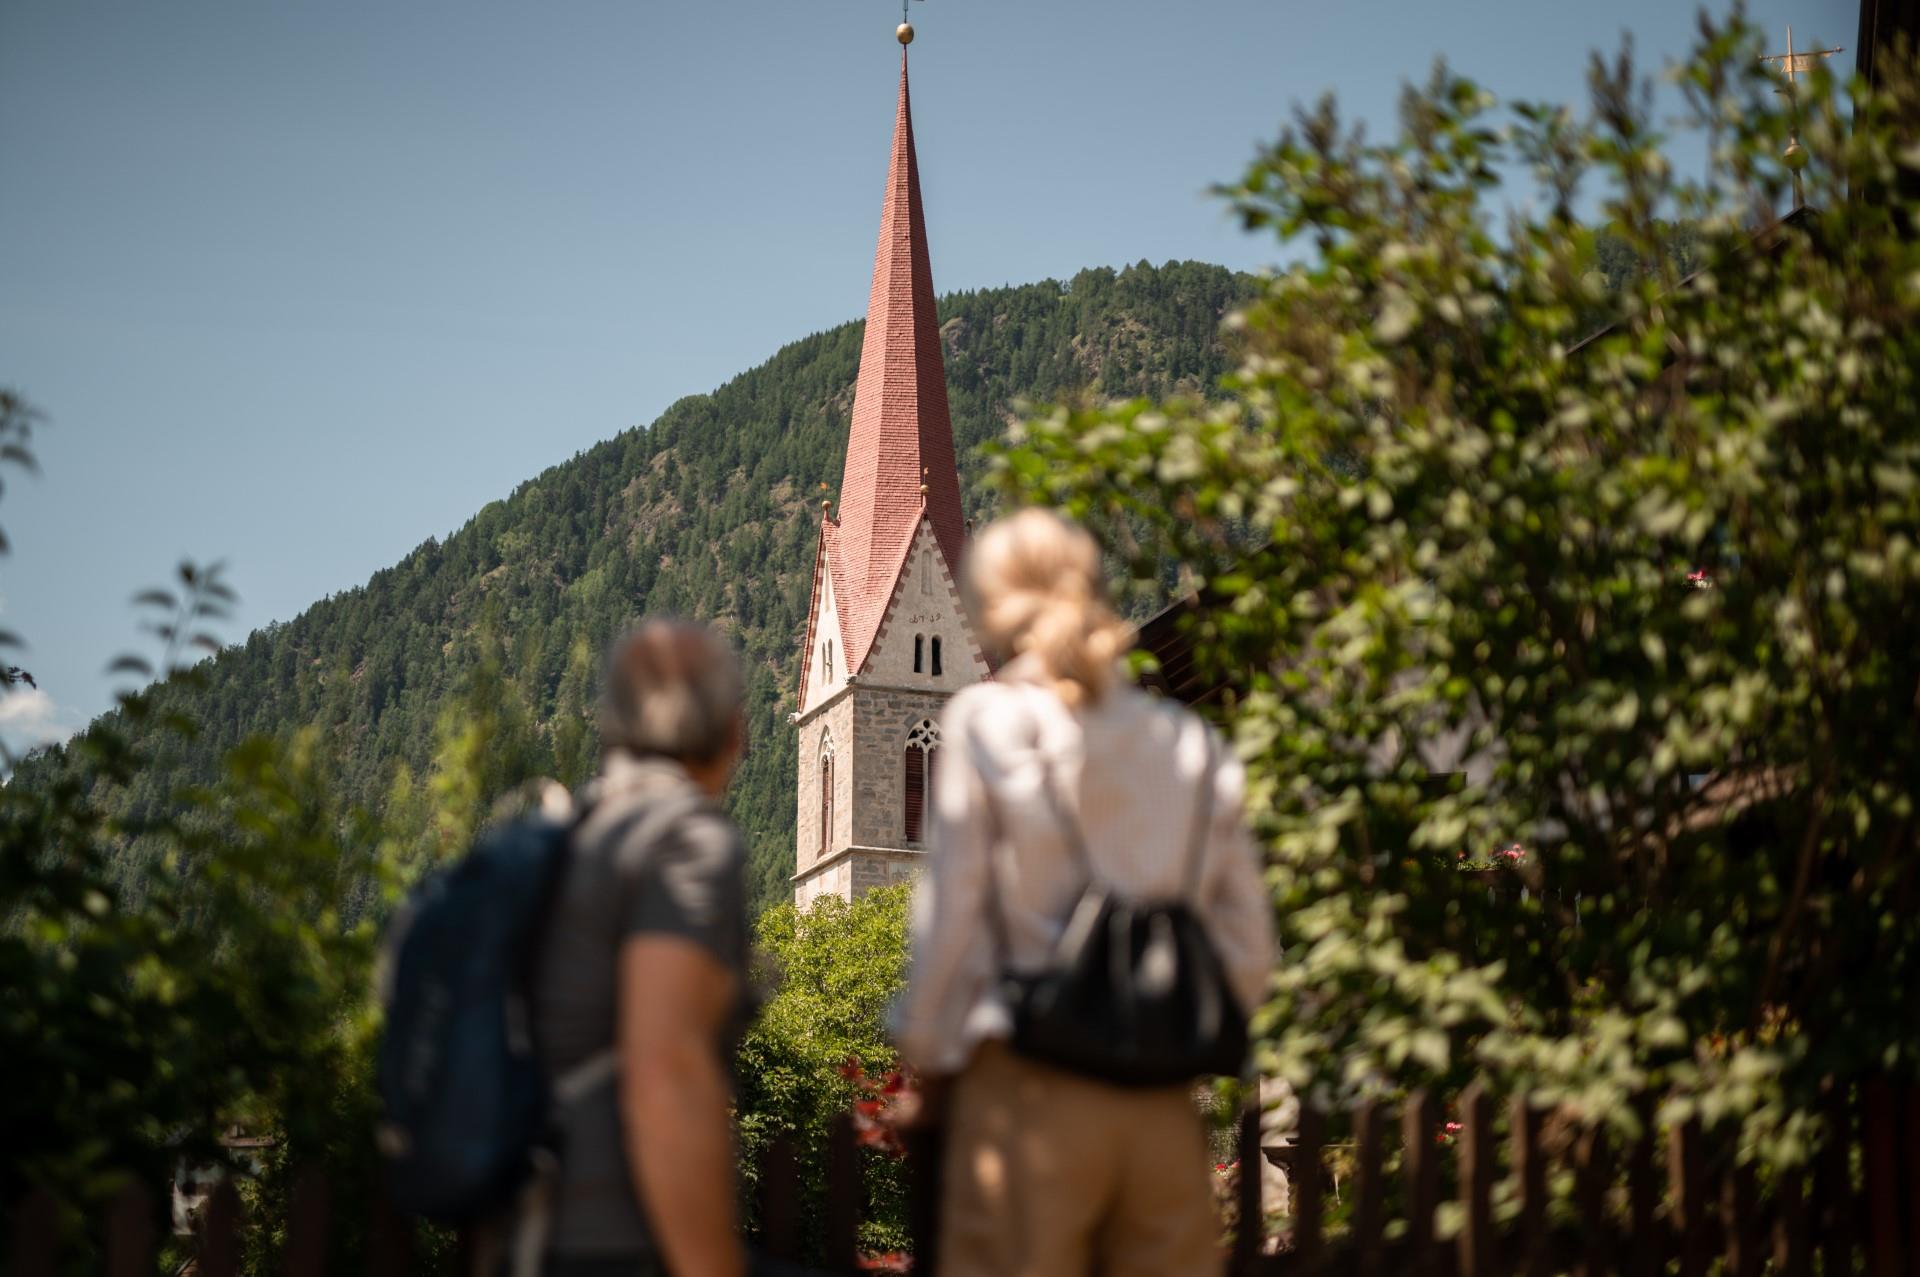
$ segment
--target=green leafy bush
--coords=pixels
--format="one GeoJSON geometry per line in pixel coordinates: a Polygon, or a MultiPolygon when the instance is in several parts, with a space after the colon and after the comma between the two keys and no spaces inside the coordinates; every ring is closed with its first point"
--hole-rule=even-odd
{"type": "MultiPolygon", "coordinates": [[[[873,890],[853,902],[824,896],[803,912],[787,902],[764,912],[757,925],[756,948],[764,986],[772,990],[741,1046],[738,1058],[740,1132],[749,1187],[757,1187],[758,1165],[766,1147],[780,1135],[794,1137],[801,1158],[804,1216],[819,1224],[825,1199],[825,1144],[831,1123],[864,1095],[856,1069],[876,1078],[892,1067],[896,1058],[885,1024],[887,1007],[905,983],[908,887],[873,890]]],[[[899,1251],[907,1244],[904,1170],[896,1158],[869,1149],[863,1169],[869,1193],[860,1241],[870,1251],[899,1251]]]]}
{"type": "Polygon", "coordinates": [[[1683,178],[1664,157],[1645,86],[1626,57],[1593,63],[1591,113],[1529,103],[1501,116],[1489,93],[1445,71],[1405,95],[1398,137],[1366,142],[1323,100],[1262,154],[1227,194],[1249,228],[1275,233],[1292,259],[1233,320],[1248,346],[1226,403],[1137,401],[1062,408],[1030,421],[996,468],[1015,497],[1061,505],[1115,532],[1144,581],[1178,559],[1197,593],[1192,625],[1201,660],[1235,687],[1226,716],[1250,767],[1252,807],[1273,851],[1271,877],[1286,956],[1259,1024],[1262,1064],[1325,1105],[1482,1075],[1631,1124],[1626,1095],[1644,1088],[1675,1094],[1669,1112],[1738,1119],[1771,1157],[1803,1156],[1822,1079],[1888,1067],[1912,1073],[1920,1040],[1915,811],[1920,759],[1920,249],[1901,229],[1914,210],[1888,195],[1920,165],[1888,126],[1920,105],[1912,83],[1848,102],[1823,73],[1778,98],[1751,31],[1704,22],[1696,55],[1677,77],[1714,156],[1706,175],[1683,178]],[[1783,151],[1797,129],[1808,209],[1774,221],[1792,186],[1783,151]],[[1509,178],[1531,167],[1538,187],[1513,193],[1509,178]]]}

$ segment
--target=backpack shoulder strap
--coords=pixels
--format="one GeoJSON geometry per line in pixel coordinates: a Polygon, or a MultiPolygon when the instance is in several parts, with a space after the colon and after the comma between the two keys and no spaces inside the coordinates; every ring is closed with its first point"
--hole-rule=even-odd
{"type": "Polygon", "coordinates": [[[1191,899],[1197,891],[1212,821],[1220,761],[1211,736],[1202,724],[1201,729],[1205,758],[1195,803],[1182,880],[1182,898],[1191,899]]]}
{"type": "MultiPolygon", "coordinates": [[[[1086,879],[1079,898],[1095,885],[1098,876],[1080,825],[1062,799],[1057,782],[1057,773],[1052,762],[1041,748],[1039,722],[1033,719],[1030,723],[1034,752],[1042,774],[1041,787],[1042,795],[1068,849],[1086,879]]],[[[998,859],[995,853],[1000,842],[1010,842],[1010,833],[999,798],[990,785],[983,785],[990,820],[998,836],[989,852],[986,866],[988,919],[1002,964],[1009,956],[1009,927],[999,889],[998,859]]]]}
{"type": "Polygon", "coordinates": [[[573,1106],[617,1074],[619,1057],[617,1047],[610,1045],[595,1052],[554,1079],[551,1090],[555,1104],[562,1108],[573,1106]]]}

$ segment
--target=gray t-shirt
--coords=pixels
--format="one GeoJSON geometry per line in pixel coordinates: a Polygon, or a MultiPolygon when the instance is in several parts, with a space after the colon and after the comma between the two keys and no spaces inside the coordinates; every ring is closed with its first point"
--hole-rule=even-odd
{"type": "MultiPolygon", "coordinates": [[[[666,760],[609,757],[590,813],[578,831],[558,893],[534,986],[535,1035],[549,1076],[559,1077],[614,1044],[618,993],[617,955],[624,939],[641,933],[680,936],[702,945],[746,983],[748,941],[744,896],[744,849],[737,830],[679,766],[666,760]]],[[[559,1113],[563,1143],[549,1251],[568,1256],[648,1256],[655,1251],[628,1170],[615,1086],[610,1080],[559,1113]]],[[[745,1009],[744,1002],[732,1032],[714,1049],[729,1055],[745,1009]]]]}

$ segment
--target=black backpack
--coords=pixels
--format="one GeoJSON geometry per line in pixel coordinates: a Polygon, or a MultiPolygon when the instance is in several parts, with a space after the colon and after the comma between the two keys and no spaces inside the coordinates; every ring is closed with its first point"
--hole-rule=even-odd
{"type": "Polygon", "coordinates": [[[1248,1047],[1246,1015],[1237,1003],[1204,921],[1188,904],[1195,890],[1212,814],[1216,764],[1210,749],[1186,854],[1181,895],[1171,901],[1135,902],[1121,897],[1100,880],[1078,825],[1058,798],[1049,768],[1042,788],[1068,845],[1088,880],[1045,967],[1039,973],[1016,973],[1006,967],[1007,925],[989,866],[989,910],[1002,970],[1002,991],[1013,1016],[1012,1048],[1018,1055],[1101,1081],[1132,1088],[1182,1084],[1207,1075],[1238,1075],[1248,1047]]]}
{"type": "Polygon", "coordinates": [[[454,1223],[482,1219],[510,1202],[552,1151],[552,1108],[561,1096],[611,1075],[612,1056],[591,1061],[595,1069],[576,1078],[549,1079],[536,1054],[529,991],[532,967],[569,854],[576,819],[534,815],[484,830],[465,857],[424,880],[387,932],[382,991],[386,1020],[378,1055],[378,1084],[383,1110],[379,1140],[393,1202],[405,1212],[454,1223]]]}

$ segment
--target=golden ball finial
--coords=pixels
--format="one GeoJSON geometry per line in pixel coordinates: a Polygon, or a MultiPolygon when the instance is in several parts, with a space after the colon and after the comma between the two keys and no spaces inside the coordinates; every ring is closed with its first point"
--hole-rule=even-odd
{"type": "Polygon", "coordinates": [[[1789,169],[1797,171],[1806,168],[1810,158],[1806,150],[1801,144],[1796,136],[1792,138],[1784,154],[1785,163],[1789,169]]]}
{"type": "Polygon", "coordinates": [[[914,27],[909,22],[903,22],[896,28],[896,38],[903,46],[911,44],[915,35],[914,27]]]}

